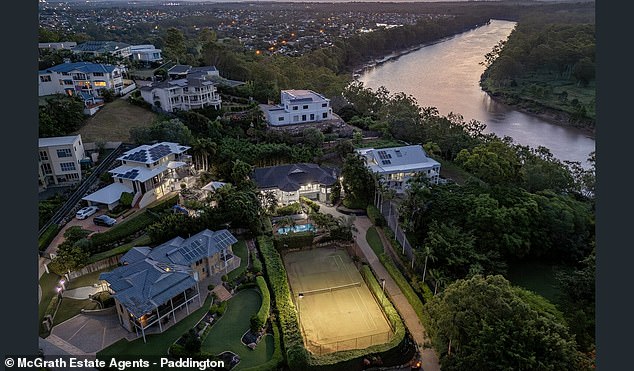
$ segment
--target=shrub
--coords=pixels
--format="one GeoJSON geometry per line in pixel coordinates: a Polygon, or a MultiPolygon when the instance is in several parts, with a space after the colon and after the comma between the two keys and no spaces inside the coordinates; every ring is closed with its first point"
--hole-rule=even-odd
{"type": "Polygon", "coordinates": [[[313,245],[312,243],[314,236],[314,232],[310,231],[305,232],[300,232],[294,233],[292,232],[285,235],[279,235],[275,236],[274,241],[274,245],[278,250],[287,249],[291,249],[300,248],[313,245]]]}
{"type": "Polygon", "coordinates": [[[132,202],[134,197],[133,193],[129,192],[122,192],[120,197],[119,204],[124,207],[128,208],[132,206],[132,202]]]}
{"type": "Polygon", "coordinates": [[[277,208],[276,212],[277,216],[284,216],[298,214],[302,212],[302,209],[300,203],[296,202],[296,203],[289,204],[289,205],[277,208]]]}
{"type": "Polygon", "coordinates": [[[208,288],[209,291],[211,291],[216,287],[212,284],[209,284],[207,288],[208,288]]]}
{"type": "Polygon", "coordinates": [[[379,256],[379,259],[386,269],[390,275],[394,280],[397,284],[408,301],[413,308],[422,323],[423,319],[423,304],[420,298],[416,293],[407,280],[394,264],[387,254],[384,253],[379,256]]]}
{"type": "Polygon", "coordinates": [[[97,233],[91,236],[92,246],[90,253],[95,254],[110,249],[112,244],[122,241],[134,234],[144,229],[154,222],[155,222],[155,218],[151,216],[148,212],[141,212],[134,217],[129,219],[125,219],[125,221],[112,227],[105,232],[97,233]]]}
{"type": "Polygon", "coordinates": [[[368,205],[367,209],[367,213],[368,217],[372,222],[375,226],[380,227],[384,225],[385,225],[383,216],[380,212],[378,208],[373,205],[368,205]]]}
{"type": "Polygon", "coordinates": [[[305,204],[310,208],[312,212],[319,212],[320,208],[320,205],[317,203],[307,198],[308,197],[301,196],[300,198],[301,202],[305,204]]]}
{"type": "Polygon", "coordinates": [[[38,247],[39,251],[45,251],[55,237],[59,231],[59,226],[56,224],[51,224],[42,234],[40,238],[39,236],[38,243],[38,247]]]}
{"type": "Polygon", "coordinates": [[[262,262],[257,255],[258,254],[252,254],[252,269],[253,273],[257,274],[261,273],[263,269],[262,262]]]}
{"type": "Polygon", "coordinates": [[[264,237],[258,237],[258,243],[273,294],[275,305],[281,328],[283,341],[286,351],[287,362],[290,369],[296,370],[306,369],[308,362],[308,353],[304,346],[299,326],[296,309],[291,299],[290,289],[288,283],[284,266],[281,257],[271,242],[270,238],[264,237]]]}
{"type": "Polygon", "coordinates": [[[259,311],[251,317],[251,329],[254,333],[258,331],[263,327],[267,320],[269,315],[270,309],[270,294],[266,282],[262,276],[257,276],[256,281],[257,285],[261,293],[262,297],[262,302],[259,311]]]}

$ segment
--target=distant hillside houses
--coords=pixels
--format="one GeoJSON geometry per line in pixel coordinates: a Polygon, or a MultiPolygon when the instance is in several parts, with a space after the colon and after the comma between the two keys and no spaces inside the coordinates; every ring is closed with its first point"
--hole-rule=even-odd
{"type": "Polygon", "coordinates": [[[123,75],[127,69],[123,66],[117,66],[109,64],[102,64],[86,62],[77,62],[73,63],[63,63],[38,72],[38,96],[45,96],[55,94],[63,94],[71,96],[79,96],[84,102],[88,114],[93,114],[103,103],[102,97],[104,89],[108,89],[113,91],[115,95],[122,95],[136,88],[136,85],[132,82],[126,84],[123,75]]]}
{"type": "Polygon", "coordinates": [[[281,126],[323,121],[328,120],[332,118],[332,110],[330,106],[330,100],[326,98],[322,95],[311,90],[282,90],[280,94],[281,103],[275,106],[265,105],[262,108],[270,125],[273,126],[281,126]]]}
{"type": "Polygon", "coordinates": [[[170,79],[163,81],[154,82],[149,85],[140,88],[141,96],[144,100],[153,106],[165,112],[186,111],[199,108],[212,107],[220,110],[222,101],[217,89],[215,79],[219,78],[219,72],[214,66],[194,67],[187,65],[175,65],[167,71],[170,79]]]}
{"type": "Polygon", "coordinates": [[[99,56],[110,55],[115,57],[128,58],[131,54],[131,45],[124,43],[112,41],[88,41],[77,45],[70,50],[77,54],[88,54],[96,57],[99,56]]]}

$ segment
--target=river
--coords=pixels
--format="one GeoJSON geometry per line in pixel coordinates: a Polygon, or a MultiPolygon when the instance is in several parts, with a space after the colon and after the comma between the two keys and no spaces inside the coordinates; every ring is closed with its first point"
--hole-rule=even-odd
{"type": "Polygon", "coordinates": [[[485,68],[479,63],[484,61],[484,55],[492,50],[494,45],[508,37],[516,23],[508,21],[492,20],[489,24],[424,47],[364,70],[357,79],[373,90],[383,86],[392,93],[403,92],[414,97],[421,107],[436,107],[443,116],[451,112],[462,115],[467,122],[474,119],[486,124],[485,133],[494,132],[498,137],[511,136],[515,142],[535,148],[542,146],[549,148],[555,157],[561,160],[577,161],[588,167],[587,159],[590,153],[595,150],[595,140],[581,130],[571,127],[557,125],[535,116],[518,111],[507,105],[494,101],[479,87],[479,79],[485,68]]]}

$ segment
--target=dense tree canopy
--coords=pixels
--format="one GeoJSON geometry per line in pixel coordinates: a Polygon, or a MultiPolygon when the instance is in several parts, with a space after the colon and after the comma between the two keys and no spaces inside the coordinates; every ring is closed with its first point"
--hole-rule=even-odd
{"type": "Polygon", "coordinates": [[[467,280],[459,280],[451,284],[439,295],[424,306],[429,315],[426,326],[435,348],[440,351],[441,366],[444,370],[578,370],[578,355],[575,349],[575,341],[569,333],[561,313],[551,304],[541,297],[528,291],[513,286],[501,276],[486,276],[477,275],[467,280]]]}

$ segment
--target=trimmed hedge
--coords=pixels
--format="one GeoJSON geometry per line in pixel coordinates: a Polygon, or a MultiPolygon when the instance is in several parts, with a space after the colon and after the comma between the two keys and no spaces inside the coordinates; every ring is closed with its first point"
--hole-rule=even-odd
{"type": "Polygon", "coordinates": [[[262,276],[256,277],[256,282],[262,296],[262,302],[259,311],[251,317],[251,330],[255,332],[259,331],[265,324],[268,318],[270,311],[270,293],[266,284],[266,282],[262,276]]]}
{"type": "Polygon", "coordinates": [[[276,215],[279,216],[285,216],[298,214],[302,212],[301,204],[299,202],[295,202],[282,207],[277,208],[276,211],[276,215]]]}
{"type": "Polygon", "coordinates": [[[38,240],[38,248],[41,252],[45,251],[52,241],[56,236],[58,234],[60,227],[56,224],[51,224],[42,234],[42,235],[38,240]]]}
{"type": "Polygon", "coordinates": [[[91,236],[92,246],[90,253],[95,254],[108,250],[113,247],[112,245],[128,238],[135,233],[144,229],[157,220],[146,211],[137,214],[137,215],[124,220],[121,224],[117,224],[105,232],[97,233],[91,236]]]}
{"type": "Polygon", "coordinates": [[[308,353],[304,346],[299,325],[296,309],[291,299],[290,289],[287,279],[285,268],[280,255],[274,247],[270,237],[259,236],[257,240],[272,290],[275,307],[280,324],[284,346],[286,350],[286,356],[288,367],[292,370],[301,370],[306,369],[308,362],[308,353]]]}
{"type": "Polygon", "coordinates": [[[271,359],[265,363],[258,366],[253,367],[245,369],[244,371],[270,371],[277,370],[280,365],[284,359],[282,352],[282,346],[280,332],[277,323],[273,323],[272,326],[274,341],[274,351],[271,359]]]}
{"type": "Polygon", "coordinates": [[[263,270],[263,265],[261,260],[259,259],[258,254],[252,252],[251,256],[252,268],[252,272],[255,274],[260,274],[263,270]]]}
{"type": "Polygon", "coordinates": [[[157,213],[170,208],[177,204],[179,200],[179,196],[180,195],[176,194],[164,200],[162,200],[158,203],[157,204],[146,208],[149,210],[157,213]]]}
{"type": "Polygon", "coordinates": [[[367,215],[368,217],[375,226],[380,227],[386,224],[384,222],[385,220],[379,209],[373,205],[368,205],[367,210],[366,208],[367,215]]]}
{"type": "Polygon", "coordinates": [[[398,269],[394,264],[391,259],[388,255],[384,253],[379,256],[379,259],[386,269],[390,275],[394,280],[397,284],[408,301],[413,308],[422,323],[424,314],[423,308],[423,304],[420,298],[416,293],[407,280],[398,269]]]}
{"type": "Polygon", "coordinates": [[[276,235],[273,240],[275,248],[278,250],[291,249],[295,249],[304,247],[311,246],[315,235],[315,233],[311,231],[307,231],[303,232],[290,232],[285,235],[276,235]]]}

